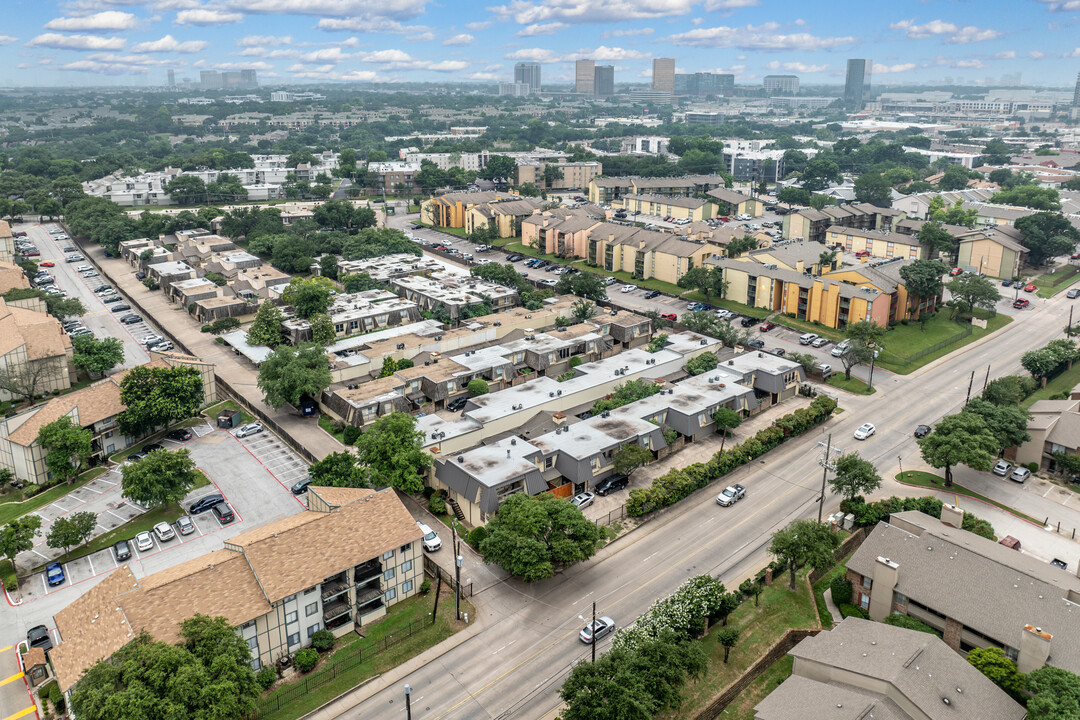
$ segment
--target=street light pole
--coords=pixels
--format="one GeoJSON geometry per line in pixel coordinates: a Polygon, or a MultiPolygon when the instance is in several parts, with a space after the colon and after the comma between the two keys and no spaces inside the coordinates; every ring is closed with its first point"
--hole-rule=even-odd
{"type": "Polygon", "coordinates": [[[596,659],[596,640],[595,636],[596,632],[596,602],[593,600],[592,607],[592,626],[593,630],[592,645],[592,662],[595,663],[596,659]]]}
{"type": "Polygon", "coordinates": [[[406,708],[406,720],[411,720],[411,688],[409,684],[405,684],[404,687],[405,698],[406,708]]]}
{"type": "Polygon", "coordinates": [[[829,469],[828,460],[831,449],[831,432],[828,437],[823,465],[822,487],[819,502],[818,523],[822,522],[823,509],[825,497],[826,481],[828,469],[829,469]]]}
{"type": "Polygon", "coordinates": [[[453,536],[453,542],[455,557],[455,574],[456,572],[455,584],[456,618],[460,622],[461,618],[460,601],[461,597],[460,578],[461,567],[463,558],[460,554],[460,538],[456,531],[456,518],[452,524],[453,536]]]}
{"type": "Polygon", "coordinates": [[[874,367],[875,362],[877,355],[876,349],[873,353],[871,358],[869,374],[867,384],[868,391],[872,389],[872,383],[874,367]]]}

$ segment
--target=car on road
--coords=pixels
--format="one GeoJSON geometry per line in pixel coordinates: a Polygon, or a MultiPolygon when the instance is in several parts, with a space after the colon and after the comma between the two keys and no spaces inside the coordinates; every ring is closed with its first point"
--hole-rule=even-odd
{"type": "Polygon", "coordinates": [[[461,396],[447,403],[446,408],[452,412],[459,412],[464,409],[468,402],[468,396],[461,396]]]}
{"type": "Polygon", "coordinates": [[[1049,564],[1052,566],[1063,570],[1067,570],[1068,566],[1066,561],[1057,558],[1053,558],[1049,564]]]}
{"type": "Polygon", "coordinates": [[[111,308],[112,312],[116,313],[128,311],[132,309],[130,305],[122,304],[123,305],[118,305],[111,308]]]}
{"type": "Polygon", "coordinates": [[[963,273],[962,269],[958,267],[954,267],[953,269],[949,271],[949,275],[953,277],[959,276],[963,273]]]}
{"type": "Polygon", "coordinates": [[[636,285],[628,284],[621,287],[621,292],[626,293],[630,293],[636,290],[636,285]]]}
{"type": "Polygon", "coordinates": [[[1023,289],[1026,292],[1031,293],[1037,291],[1037,287],[1034,283],[1030,283],[1025,285],[1023,289]]]}
{"type": "Polygon", "coordinates": [[[176,525],[177,529],[181,535],[187,535],[192,533],[195,531],[196,527],[193,520],[187,516],[182,516],[176,519],[176,525]]]}
{"type": "Polygon", "coordinates": [[[588,624],[579,632],[579,639],[586,644],[591,644],[601,639],[611,633],[615,630],[615,624],[614,620],[607,616],[603,616],[588,624]]]}
{"type": "Polygon", "coordinates": [[[601,496],[605,496],[612,492],[624,489],[628,487],[629,481],[628,476],[621,474],[617,474],[608,477],[598,482],[593,488],[594,492],[601,496]]]}
{"type": "Polygon", "coordinates": [[[571,504],[582,510],[592,504],[595,498],[595,494],[591,492],[584,492],[576,495],[570,500],[571,504]]]}
{"type": "Polygon", "coordinates": [[[131,550],[129,540],[120,540],[113,545],[113,553],[116,561],[121,562],[125,561],[131,558],[131,550]]]}
{"type": "Polygon", "coordinates": [[[719,493],[716,499],[717,504],[726,507],[732,505],[745,496],[746,492],[745,487],[740,484],[737,484],[727,487],[719,493]]]}
{"type": "Polygon", "coordinates": [[[1013,464],[1005,460],[999,460],[992,469],[993,474],[1003,477],[1009,476],[1013,469],[1013,464]]]}
{"type": "Polygon", "coordinates": [[[175,533],[169,523],[165,522],[158,522],[153,528],[153,533],[157,536],[158,540],[162,542],[170,540],[175,537],[175,533]]]}
{"type": "Polygon", "coordinates": [[[1025,298],[1016,299],[1012,305],[1013,309],[1024,309],[1030,305],[1030,301],[1025,298]]]}
{"type": "Polygon", "coordinates": [[[138,551],[143,552],[151,550],[154,546],[153,537],[149,531],[144,531],[137,534],[134,539],[138,551]]]}
{"type": "Polygon", "coordinates": [[[663,319],[673,322],[677,321],[677,314],[673,313],[663,313],[659,316],[663,319]]]}
{"type": "Polygon", "coordinates": [[[776,324],[772,322],[765,322],[759,329],[760,332],[767,332],[775,328],[776,324]]]}
{"type": "Polygon", "coordinates": [[[1016,467],[1009,476],[1009,479],[1013,481],[1021,484],[1027,481],[1031,477],[1031,472],[1028,468],[1022,467],[1016,467]]]}
{"type": "Polygon", "coordinates": [[[651,290],[644,295],[644,299],[653,299],[661,295],[660,291],[656,290],[651,290]]]}
{"type": "Polygon", "coordinates": [[[54,263],[51,261],[47,261],[39,263],[39,267],[50,267],[48,268],[54,267],[54,263]]]}
{"type": "Polygon", "coordinates": [[[1080,288],[1073,288],[1068,291],[1066,297],[1069,299],[1074,299],[1080,296],[1080,288]]]}
{"type": "Polygon", "coordinates": [[[51,637],[45,625],[38,625],[30,629],[27,633],[27,643],[30,648],[41,648],[47,652],[53,647],[51,637]]]}
{"type": "Polygon", "coordinates": [[[747,343],[748,347],[757,349],[761,349],[765,347],[765,343],[763,340],[755,338],[748,341],[747,343]]]}
{"type": "Polygon", "coordinates": [[[914,438],[919,439],[925,437],[930,434],[932,430],[931,426],[923,424],[917,426],[914,432],[914,438]]]}
{"type": "Polygon", "coordinates": [[[305,493],[308,491],[308,487],[313,483],[313,479],[309,476],[304,478],[303,478],[292,485],[290,489],[293,495],[300,495],[305,493]]]}
{"type": "Polygon", "coordinates": [[[234,434],[236,438],[245,438],[260,433],[265,429],[261,423],[250,423],[239,428],[234,434]]]}
{"type": "Polygon", "coordinates": [[[835,346],[831,352],[831,355],[835,357],[841,357],[851,348],[852,344],[850,340],[843,340],[835,346]]]}
{"type": "Polygon", "coordinates": [[[128,325],[137,323],[142,322],[142,317],[138,315],[132,314],[120,316],[119,320],[122,324],[126,324],[128,325]]]}
{"type": "Polygon", "coordinates": [[[215,505],[224,501],[224,497],[219,492],[206,496],[196,501],[189,506],[188,511],[188,515],[196,515],[208,511],[215,505]]]}
{"type": "Polygon", "coordinates": [[[440,537],[427,525],[418,521],[417,524],[420,530],[423,534],[422,543],[423,547],[426,551],[433,552],[438,551],[442,545],[440,537]]]}
{"type": "Polygon", "coordinates": [[[167,433],[166,438],[177,442],[184,442],[189,440],[193,437],[193,433],[188,428],[178,428],[167,433]]]}
{"type": "Polygon", "coordinates": [[[52,562],[46,565],[46,576],[48,584],[51,587],[60,585],[64,583],[66,578],[62,566],[57,562],[52,562]]]}
{"type": "Polygon", "coordinates": [[[870,423],[865,423],[854,431],[854,438],[858,440],[863,440],[867,439],[876,433],[876,429],[874,425],[870,423]]]}
{"type": "Polygon", "coordinates": [[[1002,280],[1001,285],[1003,287],[1011,287],[1014,281],[1010,278],[1005,278],[1007,279],[1002,280]]]}

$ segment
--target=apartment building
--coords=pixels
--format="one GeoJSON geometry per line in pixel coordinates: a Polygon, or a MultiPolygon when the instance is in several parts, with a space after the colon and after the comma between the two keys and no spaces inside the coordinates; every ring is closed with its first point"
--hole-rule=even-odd
{"type": "Polygon", "coordinates": [[[536,213],[522,220],[520,228],[523,245],[534,248],[545,254],[556,254],[562,257],[587,257],[588,232],[605,221],[608,213],[597,206],[585,208],[557,208],[536,213]]]}
{"type": "Polygon", "coordinates": [[[818,211],[810,208],[800,210],[784,216],[782,237],[789,240],[805,240],[813,242],[825,243],[826,239],[825,234],[833,225],[860,230],[876,230],[891,232],[896,222],[905,218],[905,212],[894,208],[882,208],[866,203],[859,203],[840,206],[827,206],[818,211]]]}
{"type": "Polygon", "coordinates": [[[722,187],[710,190],[706,194],[715,201],[718,207],[717,215],[730,217],[743,214],[758,217],[763,214],[765,201],[755,196],[748,196],[742,193],[722,187]]]}
{"type": "Polygon", "coordinates": [[[354,260],[338,260],[339,275],[354,274],[366,274],[373,279],[382,283],[386,283],[395,278],[441,271],[445,270],[446,266],[426,256],[420,256],[407,253],[398,253],[379,257],[354,260]]]}
{"type": "Polygon", "coordinates": [[[1038,400],[1027,409],[1032,419],[1028,422],[1027,431],[1031,438],[1017,448],[1015,460],[1020,464],[1037,463],[1040,467],[1057,468],[1054,456],[1058,454],[1077,453],[1080,448],[1080,393],[1074,388],[1068,399],[1056,400],[1038,400]]]}
{"type": "MultiPolygon", "coordinates": [[[[396,293],[378,289],[353,293],[335,295],[327,311],[338,338],[372,332],[390,327],[402,326],[421,320],[420,312],[417,303],[397,297],[396,293]]],[[[283,322],[282,327],[291,343],[296,344],[311,340],[311,322],[302,318],[292,317],[283,322]]]]}
{"type": "Polygon", "coordinates": [[[524,159],[517,159],[517,166],[515,178],[515,184],[519,186],[525,183],[534,183],[537,187],[552,190],[583,189],[588,187],[590,182],[603,173],[603,164],[598,161],[569,162],[565,161],[553,162],[545,162],[540,160],[524,159]],[[548,183],[544,180],[545,169],[550,166],[556,168],[562,176],[548,183]]]}
{"type": "Polygon", "coordinates": [[[377,187],[385,194],[391,194],[404,192],[409,193],[414,189],[414,177],[422,170],[420,164],[411,162],[377,162],[368,164],[368,170],[377,177],[377,187]]]}
{"type": "Polygon", "coordinates": [[[521,197],[474,205],[466,211],[464,229],[468,233],[485,228],[494,229],[500,239],[521,236],[521,225],[524,219],[532,215],[543,207],[545,202],[539,198],[521,197]]]}
{"type": "Polygon", "coordinates": [[[1026,709],[934,635],[849,616],[832,629],[804,639],[787,653],[794,659],[791,676],[754,707],[754,720],[803,720],[807,718],[829,718],[833,720],[864,720],[870,718],[886,718],[890,720],[923,720],[948,716],[966,720],[1025,720],[1026,709]]]}
{"type": "Polygon", "coordinates": [[[869,253],[869,257],[882,258],[891,258],[924,259],[927,255],[925,248],[916,236],[881,230],[865,230],[837,225],[832,225],[826,231],[823,243],[830,248],[838,248],[849,253],[869,253]]]}
{"type": "Polygon", "coordinates": [[[147,265],[147,277],[158,282],[162,288],[167,288],[171,283],[195,278],[197,274],[195,269],[185,262],[171,260],[147,265]]]}
{"type": "Polygon", "coordinates": [[[1080,600],[1080,578],[1036,558],[961,529],[962,509],[945,505],[940,520],[916,511],[895,513],[875,527],[847,564],[847,577],[855,590],[853,602],[868,611],[871,620],[880,621],[893,612],[913,616],[942,633],[945,645],[963,654],[976,647],[998,647],[1015,662],[1022,674],[1046,665],[1080,673],[1080,629],[1075,621],[1075,609],[1080,600]]]}
{"type": "Polygon", "coordinates": [[[795,75],[766,75],[763,79],[763,88],[766,94],[770,94],[797,95],[799,91],[799,77],[795,75]]]}
{"type": "MultiPolygon", "coordinates": [[[[14,377],[24,378],[24,383],[31,387],[36,395],[69,389],[77,371],[72,364],[73,350],[70,340],[57,319],[46,313],[39,303],[31,305],[20,302],[10,303],[0,298],[0,370],[14,377]]],[[[0,390],[0,400],[22,399],[8,390],[0,390]]]]}
{"type": "Polygon", "coordinates": [[[670,217],[677,219],[687,219],[699,222],[717,217],[716,206],[711,202],[705,199],[694,197],[668,197],[656,195],[646,195],[630,194],[623,197],[621,203],[622,208],[631,213],[663,218],[670,217]]]}
{"type": "Polygon", "coordinates": [[[412,276],[395,278],[390,283],[392,289],[419,307],[420,311],[433,312],[440,308],[444,309],[453,322],[464,317],[466,308],[487,303],[496,312],[519,304],[519,298],[516,291],[501,285],[468,275],[443,271],[427,277],[412,276]]]}
{"type": "Polygon", "coordinates": [[[1023,234],[1010,225],[996,225],[972,229],[957,234],[958,246],[956,265],[963,269],[997,278],[1012,278],[1020,275],[1020,268],[1030,250],[1022,244],[1023,234]]]}
{"type": "Polygon", "coordinates": [[[463,228],[465,224],[465,216],[468,210],[483,203],[499,202],[505,200],[518,198],[515,192],[483,191],[481,192],[460,192],[448,193],[430,198],[421,203],[421,222],[439,227],[452,228],[463,228]]]}
{"type": "Polygon", "coordinates": [[[14,236],[9,224],[7,221],[0,220],[0,263],[14,264],[15,258],[14,236]]]}
{"type": "Polygon", "coordinates": [[[126,564],[54,616],[60,642],[49,652],[61,689],[67,693],[93,664],[112,655],[144,630],[163,642],[180,642],[179,624],[196,614],[225,617],[250,646],[253,669],[270,666],[310,644],[313,633],[325,629],[340,637],[366,626],[386,615],[388,608],[418,592],[423,579],[422,533],[394,490],[309,487],[309,510],[227,539],[224,548],[139,579],[126,564]]]}
{"type": "Polygon", "coordinates": [[[600,267],[609,272],[623,271],[641,279],[655,279],[674,284],[687,272],[695,267],[700,267],[706,259],[723,252],[719,246],[689,240],[673,234],[641,229],[633,226],[610,223],[604,223],[587,231],[587,245],[585,258],[589,263],[600,267]]]}
{"type": "Polygon", "coordinates": [[[645,194],[669,197],[694,197],[725,186],[724,177],[717,175],[693,175],[689,176],[661,178],[646,178],[633,176],[608,178],[596,177],[588,183],[588,201],[595,205],[608,205],[628,194],[645,194]]]}

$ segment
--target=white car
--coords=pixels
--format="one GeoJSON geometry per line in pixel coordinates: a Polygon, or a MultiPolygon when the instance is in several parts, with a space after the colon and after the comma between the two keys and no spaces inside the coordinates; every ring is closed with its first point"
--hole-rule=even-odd
{"type": "Polygon", "coordinates": [[[553,279],[548,278],[540,280],[538,284],[550,287],[553,287],[557,285],[557,281],[553,279]]]}
{"type": "Polygon", "coordinates": [[[628,284],[621,287],[621,292],[628,293],[632,292],[637,289],[635,285],[628,284]]]}
{"type": "Polygon", "coordinates": [[[430,552],[435,552],[441,548],[441,539],[430,527],[422,523],[416,522],[421,532],[424,533],[422,543],[424,549],[430,552]]]}
{"type": "Polygon", "coordinates": [[[152,549],[154,546],[153,538],[150,532],[145,531],[137,534],[134,539],[137,548],[141,553],[152,549]]]}
{"type": "Polygon", "coordinates": [[[175,535],[175,534],[170,524],[165,522],[160,522],[153,527],[153,531],[159,541],[164,541],[171,540],[175,535]]]}
{"type": "Polygon", "coordinates": [[[260,423],[250,423],[239,428],[235,433],[235,437],[239,438],[243,438],[263,432],[264,426],[260,423]]]}
{"type": "Polygon", "coordinates": [[[854,438],[858,440],[863,440],[867,439],[876,433],[876,429],[874,425],[870,423],[863,423],[854,433],[854,438]]]}
{"type": "Polygon", "coordinates": [[[164,342],[164,338],[155,334],[146,336],[139,340],[139,343],[144,346],[147,346],[157,344],[164,342]]]}
{"type": "Polygon", "coordinates": [[[593,503],[595,496],[593,492],[584,492],[575,496],[570,500],[571,504],[581,509],[587,507],[593,503]]]}

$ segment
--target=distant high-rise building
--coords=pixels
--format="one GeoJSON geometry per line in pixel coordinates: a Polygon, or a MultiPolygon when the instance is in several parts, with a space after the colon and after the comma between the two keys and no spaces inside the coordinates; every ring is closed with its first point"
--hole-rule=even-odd
{"type": "Polygon", "coordinates": [[[593,95],[595,90],[595,62],[592,60],[577,60],[575,67],[575,89],[578,94],[593,95]]]}
{"type": "Polygon", "coordinates": [[[798,76],[792,75],[768,75],[763,78],[763,87],[766,93],[770,95],[778,94],[787,95],[796,95],[799,91],[799,80],[798,76]]]}
{"type": "Polygon", "coordinates": [[[1074,92],[1073,105],[1080,107],[1080,72],[1077,75],[1077,80],[1074,92]]]}
{"type": "Polygon", "coordinates": [[[530,95],[530,87],[527,83],[517,82],[499,82],[499,96],[524,97],[530,95]]]}
{"type": "Polygon", "coordinates": [[[597,96],[609,96],[614,95],[614,66],[609,65],[605,66],[596,66],[594,74],[594,94],[597,96]]]}
{"type": "Polygon", "coordinates": [[[848,59],[847,66],[844,99],[847,104],[860,107],[866,102],[870,94],[872,61],[868,59],[848,59]]]}
{"type": "Polygon", "coordinates": [[[223,81],[221,74],[217,71],[204,71],[206,70],[200,72],[200,84],[202,89],[221,89],[223,81]]]}
{"type": "Polygon", "coordinates": [[[247,87],[258,87],[257,71],[253,69],[245,69],[240,71],[240,78],[241,84],[247,87]]]}
{"type": "Polygon", "coordinates": [[[514,82],[528,84],[531,93],[537,93],[541,91],[541,64],[537,62],[520,62],[515,65],[514,74],[514,82]]]}
{"type": "Polygon", "coordinates": [[[652,88],[654,91],[674,93],[675,89],[675,60],[672,58],[654,58],[653,63],[652,88]]]}
{"type": "Polygon", "coordinates": [[[175,79],[175,71],[171,69],[167,71],[168,85],[170,87],[175,87],[176,84],[175,79]]]}
{"type": "Polygon", "coordinates": [[[679,73],[674,75],[673,82],[673,91],[676,96],[730,96],[734,94],[734,75],[702,72],[689,74],[679,73]]]}

